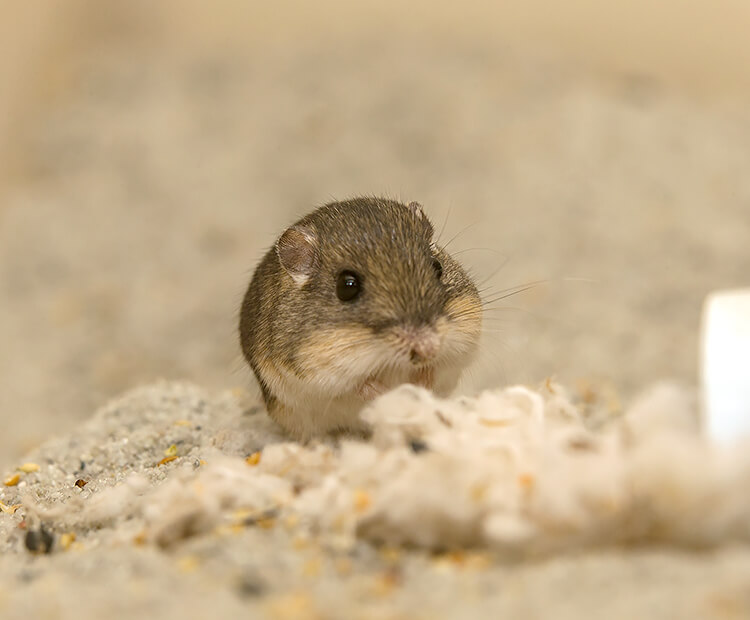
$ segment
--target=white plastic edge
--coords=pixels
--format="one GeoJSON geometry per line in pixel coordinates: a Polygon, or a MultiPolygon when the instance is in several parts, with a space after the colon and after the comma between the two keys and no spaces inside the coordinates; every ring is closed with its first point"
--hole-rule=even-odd
{"type": "Polygon", "coordinates": [[[739,439],[744,435],[750,436],[750,289],[715,291],[704,302],[701,335],[701,366],[702,400],[704,430],[711,438],[721,442],[727,442],[739,439]]]}

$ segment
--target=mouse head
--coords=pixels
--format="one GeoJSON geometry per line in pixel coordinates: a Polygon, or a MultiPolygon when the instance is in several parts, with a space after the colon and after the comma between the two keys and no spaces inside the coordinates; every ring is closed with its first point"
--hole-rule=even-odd
{"type": "Polygon", "coordinates": [[[462,267],[434,243],[434,229],[419,203],[404,204],[383,199],[357,199],[324,206],[286,230],[276,244],[277,255],[295,304],[302,306],[296,316],[306,324],[299,327],[306,336],[302,344],[327,353],[365,362],[354,366],[377,370],[385,367],[428,368],[447,363],[475,348],[481,324],[481,306],[476,288],[462,267]]]}

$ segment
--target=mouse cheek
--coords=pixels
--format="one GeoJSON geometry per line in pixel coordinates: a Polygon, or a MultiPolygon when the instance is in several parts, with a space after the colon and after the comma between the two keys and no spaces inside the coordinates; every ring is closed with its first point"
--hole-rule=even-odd
{"type": "Polygon", "coordinates": [[[448,301],[445,306],[445,316],[451,321],[455,323],[460,324],[467,329],[472,329],[477,331],[477,335],[481,329],[482,319],[482,307],[481,300],[477,297],[473,295],[461,295],[448,301]]]}
{"type": "Polygon", "coordinates": [[[311,389],[334,396],[357,391],[365,379],[383,362],[383,347],[368,328],[356,327],[337,327],[318,330],[302,341],[297,358],[301,373],[308,382],[311,389]]]}
{"type": "Polygon", "coordinates": [[[446,332],[446,348],[456,353],[470,353],[478,347],[482,329],[482,302],[474,295],[464,295],[448,301],[445,308],[445,316],[447,323],[446,332]]]}

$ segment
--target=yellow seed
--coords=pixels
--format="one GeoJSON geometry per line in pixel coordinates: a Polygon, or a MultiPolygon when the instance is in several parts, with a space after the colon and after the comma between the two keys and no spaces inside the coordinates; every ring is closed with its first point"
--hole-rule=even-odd
{"type": "Polygon", "coordinates": [[[60,545],[64,550],[68,550],[76,539],[76,535],[73,531],[69,533],[65,533],[61,535],[60,540],[60,545]]]}
{"type": "Polygon", "coordinates": [[[465,563],[466,568],[477,570],[484,570],[488,568],[492,565],[492,556],[486,552],[470,552],[466,554],[465,563]]]}
{"type": "Polygon", "coordinates": [[[15,486],[19,483],[20,479],[20,475],[19,474],[15,474],[5,479],[4,482],[5,486],[15,486]]]}
{"type": "Polygon", "coordinates": [[[172,456],[168,456],[160,460],[157,464],[157,466],[160,466],[175,460],[177,459],[177,456],[173,455],[172,456]]]}
{"type": "Polygon", "coordinates": [[[178,452],[177,447],[174,443],[167,448],[164,452],[165,457],[176,457],[178,452]]]}
{"type": "Polygon", "coordinates": [[[535,480],[533,475],[528,473],[524,473],[519,475],[518,480],[519,484],[523,489],[527,490],[531,490],[535,484],[535,480]]]}
{"type": "Polygon", "coordinates": [[[334,566],[337,573],[341,576],[347,576],[351,574],[353,567],[352,562],[349,558],[345,557],[336,558],[334,566]]]}
{"type": "Polygon", "coordinates": [[[292,530],[298,526],[300,518],[296,515],[288,515],[284,520],[283,524],[286,529],[292,530]]]}
{"type": "Polygon", "coordinates": [[[232,512],[231,516],[234,522],[238,522],[243,523],[257,514],[257,511],[245,508],[243,509],[238,509],[232,512]]]}
{"type": "Polygon", "coordinates": [[[245,461],[248,465],[253,466],[257,465],[260,461],[261,457],[261,453],[259,452],[255,452],[251,454],[245,459],[245,461]]]}
{"type": "Polygon", "coordinates": [[[256,524],[259,528],[266,529],[272,529],[275,525],[275,519],[271,518],[263,518],[257,520],[256,524]]]}
{"type": "Polygon", "coordinates": [[[450,562],[447,558],[442,555],[434,556],[433,563],[433,569],[437,572],[441,574],[445,574],[453,572],[455,569],[455,565],[450,562]]]}
{"type": "Polygon", "coordinates": [[[321,564],[320,559],[314,558],[307,561],[303,566],[303,574],[307,577],[316,577],[320,575],[321,569],[321,564]]]}
{"type": "Polygon", "coordinates": [[[230,392],[236,399],[242,398],[246,396],[247,392],[244,388],[240,387],[236,387],[231,389],[230,388],[230,392]]]}
{"type": "Polygon", "coordinates": [[[478,483],[470,487],[470,497],[474,502],[479,503],[484,499],[487,493],[488,488],[486,484],[478,483]]]}
{"type": "Polygon", "coordinates": [[[464,551],[460,550],[453,550],[455,551],[450,551],[445,554],[446,559],[458,565],[463,565],[466,560],[466,555],[464,551]]]}
{"type": "Polygon", "coordinates": [[[188,420],[181,420],[174,421],[174,425],[179,426],[183,426],[188,427],[194,425],[188,420]]]}
{"type": "Polygon", "coordinates": [[[401,558],[401,551],[396,547],[384,547],[380,549],[379,553],[381,557],[384,561],[388,563],[393,564],[397,563],[401,558]]]}
{"type": "Polygon", "coordinates": [[[354,507],[356,512],[361,513],[367,510],[371,503],[371,499],[369,494],[366,490],[358,489],[354,493],[354,507]]]}
{"type": "Polygon", "coordinates": [[[263,616],[276,620],[302,620],[300,619],[315,620],[322,617],[317,610],[313,599],[308,593],[302,592],[287,593],[270,599],[267,604],[267,612],[263,616]]]}
{"type": "Polygon", "coordinates": [[[494,419],[480,418],[478,422],[484,426],[491,427],[501,427],[510,425],[512,421],[501,419],[494,419]]]}
{"type": "Polygon", "coordinates": [[[147,541],[147,537],[145,531],[140,532],[134,536],[133,540],[133,544],[140,546],[145,545],[147,541]]]}
{"type": "Polygon", "coordinates": [[[1,502],[0,503],[0,510],[3,512],[11,515],[15,513],[17,509],[21,507],[21,504],[10,505],[6,505],[1,502]]]}
{"type": "Polygon", "coordinates": [[[392,593],[392,592],[400,583],[401,579],[399,574],[394,571],[388,571],[376,577],[372,589],[374,594],[380,596],[386,596],[392,593]]]}
{"type": "Polygon", "coordinates": [[[224,537],[229,535],[235,533],[232,525],[219,525],[213,529],[213,533],[219,537],[224,537]]]}
{"type": "Polygon", "coordinates": [[[28,462],[23,464],[16,469],[24,473],[33,473],[39,471],[40,467],[37,463],[28,462]]]}
{"type": "Polygon", "coordinates": [[[207,464],[207,461],[203,460],[205,459],[200,459],[199,462],[200,465],[203,466],[207,464]]]}
{"type": "Polygon", "coordinates": [[[199,566],[199,560],[197,556],[193,555],[187,555],[182,557],[177,560],[177,564],[178,568],[181,572],[186,573],[194,572],[199,566]]]}

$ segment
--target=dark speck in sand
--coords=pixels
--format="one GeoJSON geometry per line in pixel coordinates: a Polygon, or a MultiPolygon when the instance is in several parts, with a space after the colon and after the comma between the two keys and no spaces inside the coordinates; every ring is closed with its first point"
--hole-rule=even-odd
{"type": "Polygon", "coordinates": [[[253,598],[262,595],[267,590],[267,586],[259,576],[254,574],[246,574],[241,577],[237,585],[237,593],[243,598],[253,598]]]}
{"type": "Polygon", "coordinates": [[[422,440],[418,439],[413,439],[409,441],[409,446],[412,451],[417,454],[430,450],[428,444],[422,440]]]}
{"type": "Polygon", "coordinates": [[[54,545],[54,535],[42,526],[37,530],[28,530],[24,540],[26,548],[31,552],[37,554],[43,554],[50,553],[54,545]]]}

